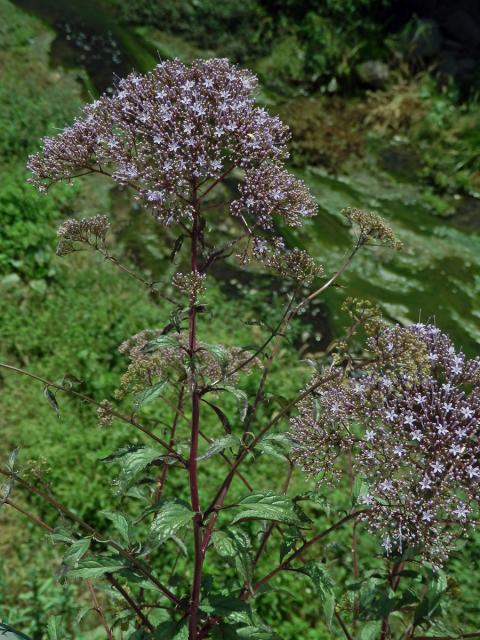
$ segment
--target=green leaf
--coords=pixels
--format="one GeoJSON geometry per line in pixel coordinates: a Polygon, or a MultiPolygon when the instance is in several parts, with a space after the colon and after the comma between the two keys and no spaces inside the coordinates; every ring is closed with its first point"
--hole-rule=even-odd
{"type": "Polygon", "coordinates": [[[122,494],[130,487],[139,473],[154,462],[165,460],[164,454],[158,450],[151,447],[147,447],[142,445],[137,446],[121,449],[115,453],[102,459],[103,462],[119,461],[121,468],[121,473],[115,482],[117,494],[122,494]]]}
{"type": "Polygon", "coordinates": [[[376,640],[380,637],[381,625],[381,621],[369,621],[363,626],[358,635],[357,640],[376,640]]]}
{"type": "Polygon", "coordinates": [[[433,571],[429,571],[429,573],[426,592],[415,611],[414,618],[414,625],[417,626],[431,619],[440,612],[441,603],[443,596],[446,591],[448,586],[446,577],[444,573],[440,571],[435,573],[433,571]]]}
{"type": "Polygon", "coordinates": [[[45,386],[44,391],[44,395],[51,406],[57,415],[59,418],[60,416],[60,409],[55,395],[48,386],[45,386]]]}
{"type": "Polygon", "coordinates": [[[221,452],[227,448],[238,446],[240,443],[240,439],[235,434],[230,434],[217,439],[213,441],[209,446],[205,453],[204,453],[196,459],[201,460],[205,460],[221,452]]]}
{"type": "Polygon", "coordinates": [[[15,447],[11,453],[10,453],[7,465],[7,469],[12,472],[15,470],[15,465],[20,449],[20,447],[15,447]]]}
{"type": "Polygon", "coordinates": [[[173,537],[181,529],[192,522],[193,513],[187,503],[179,500],[172,500],[163,502],[150,528],[148,536],[148,542],[152,544],[160,544],[169,538],[173,537]]]}
{"type": "Polygon", "coordinates": [[[241,628],[237,630],[237,636],[240,638],[245,638],[255,640],[275,640],[280,638],[271,628],[263,625],[261,626],[246,626],[241,628]]]}
{"type": "Polygon", "coordinates": [[[394,592],[384,578],[371,577],[362,584],[359,593],[359,618],[362,620],[371,620],[380,619],[387,616],[399,607],[400,601],[400,596],[394,592]]]}
{"type": "Polygon", "coordinates": [[[64,554],[63,563],[69,567],[75,567],[78,562],[85,554],[88,550],[90,546],[91,540],[90,538],[84,538],[74,541],[64,554]]]}
{"type": "Polygon", "coordinates": [[[223,617],[229,616],[231,613],[245,612],[251,611],[249,605],[243,600],[228,593],[216,593],[214,594],[210,594],[200,603],[200,608],[205,614],[223,617]]]}
{"type": "Polygon", "coordinates": [[[5,504],[9,498],[11,494],[13,487],[14,482],[12,478],[8,478],[5,483],[3,483],[0,496],[0,506],[5,504]]]}
{"type": "Polygon", "coordinates": [[[133,536],[132,528],[132,524],[123,513],[115,512],[105,510],[101,512],[103,515],[111,521],[115,529],[118,533],[122,541],[128,546],[131,544],[132,534],[133,536]]]}
{"type": "Polygon", "coordinates": [[[248,407],[248,398],[245,392],[230,385],[226,385],[222,388],[226,391],[232,394],[236,398],[238,407],[240,414],[240,418],[242,422],[245,418],[247,413],[248,407]]]}
{"type": "Polygon", "coordinates": [[[241,530],[230,527],[227,531],[221,530],[214,531],[212,535],[212,544],[219,555],[227,560],[231,565],[235,566],[243,582],[250,584],[252,580],[252,570],[251,543],[247,534],[241,530]]]}
{"type": "Polygon", "coordinates": [[[280,550],[280,562],[282,562],[284,558],[296,548],[298,542],[302,540],[299,530],[295,527],[290,527],[284,531],[281,545],[280,550]]]}
{"type": "Polygon", "coordinates": [[[217,406],[203,398],[202,397],[202,401],[213,409],[220,421],[223,426],[226,433],[229,434],[232,432],[232,429],[228,418],[224,412],[217,406]]]}
{"type": "Polygon", "coordinates": [[[230,361],[230,357],[228,351],[221,345],[211,344],[207,344],[203,343],[202,348],[213,356],[214,358],[220,365],[223,373],[225,373],[228,367],[230,361]]]}
{"type": "Polygon", "coordinates": [[[365,479],[360,477],[356,477],[353,484],[352,493],[352,506],[355,506],[358,502],[359,498],[363,497],[367,495],[369,490],[369,484],[365,479]]]}
{"type": "Polygon", "coordinates": [[[52,531],[50,535],[54,542],[64,542],[70,544],[75,543],[75,535],[72,530],[68,529],[65,527],[59,526],[52,531]]]}
{"type": "Polygon", "coordinates": [[[100,577],[106,573],[113,573],[125,569],[125,564],[123,560],[118,557],[106,556],[99,555],[95,556],[92,555],[80,561],[76,566],[68,572],[71,577],[84,579],[100,577]]]}
{"type": "Polygon", "coordinates": [[[169,380],[163,380],[135,395],[133,406],[134,413],[136,412],[145,405],[152,401],[159,396],[167,385],[169,380]]]}
{"type": "Polygon", "coordinates": [[[269,455],[278,459],[283,460],[288,459],[288,454],[291,448],[291,440],[284,434],[268,434],[258,444],[256,448],[265,455],[269,455]]]}
{"type": "Polygon", "coordinates": [[[61,616],[51,616],[48,621],[47,628],[48,640],[64,640],[66,635],[62,622],[61,616]]]}
{"type": "Polygon", "coordinates": [[[157,627],[155,631],[154,636],[155,640],[188,640],[188,626],[186,622],[179,622],[167,621],[161,623],[157,627]]]}
{"type": "Polygon", "coordinates": [[[325,619],[328,627],[331,628],[335,605],[335,596],[333,588],[333,583],[325,567],[320,562],[312,561],[307,563],[302,567],[301,571],[307,575],[311,580],[316,593],[319,597],[322,604],[325,619]]]}
{"type": "Polygon", "coordinates": [[[176,255],[180,250],[183,244],[184,239],[187,237],[185,234],[180,234],[176,239],[171,253],[169,257],[169,259],[172,263],[174,260],[176,255]]]}
{"type": "Polygon", "coordinates": [[[151,353],[163,348],[176,348],[179,346],[178,339],[172,336],[168,335],[160,335],[148,342],[141,350],[144,353],[151,353]]]}
{"type": "Polygon", "coordinates": [[[240,509],[240,513],[234,518],[233,525],[241,520],[252,519],[268,520],[288,524],[301,526],[303,524],[294,509],[294,505],[291,499],[284,495],[271,492],[252,492],[242,499],[234,508],[240,509]]]}

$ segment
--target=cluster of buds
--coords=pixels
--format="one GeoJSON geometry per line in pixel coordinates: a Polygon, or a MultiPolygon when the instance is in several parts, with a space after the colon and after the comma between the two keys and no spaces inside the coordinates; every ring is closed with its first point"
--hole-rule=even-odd
{"type": "Polygon", "coordinates": [[[480,358],[469,360],[464,354],[455,350],[450,340],[433,325],[416,324],[410,327],[381,328],[367,343],[371,354],[370,365],[360,373],[343,378],[340,369],[336,379],[302,404],[298,416],[292,420],[290,431],[296,459],[306,472],[323,482],[342,471],[342,453],[351,455],[354,473],[365,481],[368,490],[362,497],[364,512],[362,516],[370,530],[380,535],[385,554],[398,554],[414,549],[438,566],[444,562],[455,539],[475,524],[480,498],[480,358]]]}
{"type": "Polygon", "coordinates": [[[192,303],[196,303],[201,295],[205,292],[205,287],[206,275],[197,271],[187,273],[177,273],[173,275],[172,283],[175,287],[188,296],[192,303]]]}
{"type": "Polygon", "coordinates": [[[144,330],[120,345],[119,350],[130,362],[115,395],[119,400],[128,394],[142,391],[159,381],[169,379],[173,384],[189,382],[194,368],[197,384],[206,385],[219,381],[233,383],[238,377],[239,372],[248,373],[258,364],[257,359],[251,357],[251,353],[240,348],[215,345],[198,342],[192,359],[189,349],[188,333],[183,332],[178,334],[165,336],[158,330],[144,330]]]}
{"type": "Polygon", "coordinates": [[[28,165],[32,173],[31,182],[43,191],[59,180],[69,180],[86,173],[93,172],[110,175],[118,184],[132,186],[140,202],[165,224],[190,222],[195,204],[209,188],[236,167],[244,173],[240,199],[232,205],[232,213],[252,218],[251,226],[271,227],[273,215],[282,217],[287,224],[297,225],[305,217],[315,214],[316,206],[303,183],[282,168],[287,155],[288,130],[279,119],[253,103],[258,80],[252,74],[231,64],[225,59],[198,60],[189,67],[177,60],[164,62],[143,76],[135,73],[120,81],[117,92],[111,96],[104,96],[86,107],[73,124],[54,137],[44,139],[42,151],[30,157],[28,165]]]}
{"type": "Polygon", "coordinates": [[[106,236],[110,226],[109,217],[102,215],[97,215],[93,217],[81,219],[70,219],[64,222],[59,228],[57,232],[59,239],[59,243],[57,249],[57,255],[66,255],[74,251],[77,243],[84,244],[95,247],[103,247],[105,244],[106,236]]]}
{"type": "Polygon", "coordinates": [[[292,280],[298,284],[307,285],[311,284],[314,279],[323,275],[324,271],[323,267],[316,262],[307,252],[297,249],[279,251],[274,249],[266,254],[264,260],[264,264],[282,277],[292,280]]]}
{"type": "Polygon", "coordinates": [[[99,421],[99,425],[102,427],[109,426],[112,422],[114,416],[113,413],[114,408],[111,402],[107,400],[102,400],[99,405],[97,409],[97,414],[99,421]]]}
{"type": "Polygon", "coordinates": [[[342,210],[343,215],[359,230],[359,236],[358,240],[360,244],[365,244],[373,242],[377,242],[394,249],[402,249],[402,243],[397,240],[392,230],[387,224],[383,218],[374,213],[368,212],[354,208],[347,208],[342,210]]]}

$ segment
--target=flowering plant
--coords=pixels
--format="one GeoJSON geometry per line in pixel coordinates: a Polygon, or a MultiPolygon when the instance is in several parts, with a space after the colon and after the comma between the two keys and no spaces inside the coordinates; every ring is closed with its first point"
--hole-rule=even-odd
{"type": "Polygon", "coordinates": [[[48,401],[58,412],[58,390],[96,405],[102,426],[120,420],[140,432],[142,439],[110,454],[103,462],[121,467],[114,486],[119,502],[104,514],[113,527],[102,534],[38,484],[30,482],[16,465],[17,451],[0,471],[7,479],[1,500],[47,530],[55,541],[65,546],[63,577],[85,579],[106,637],[135,639],[278,638],[261,613],[261,600],[281,572],[294,571],[312,581],[330,633],[342,632],[350,640],[361,626],[361,638],[392,635],[399,615],[409,638],[432,618],[444,587],[439,569],[456,535],[473,523],[478,495],[478,361],[467,361],[435,327],[388,328],[367,304],[349,303],[352,322],[343,340],[332,343],[309,384],[293,398],[281,398],[280,409],[271,409],[270,376],[282,342],[294,317],[342,276],[359,250],[369,245],[399,246],[387,224],[375,214],[350,209],[343,212],[352,228],[352,248],[336,272],[328,277],[307,253],[287,246],[280,230],[316,215],[316,205],[305,184],[286,170],[288,131],[279,120],[254,104],[255,77],[223,60],[208,60],[187,66],[177,61],[163,63],[144,76],[133,74],[120,82],[116,93],[85,107],[80,118],[54,138],[44,139],[42,151],[30,158],[31,182],[44,192],[54,183],[93,173],[104,175],[126,188],[157,221],[179,231],[174,253],[188,253],[189,270],[175,275],[172,284],[180,292],[178,301],[122,264],[108,247],[109,221],[106,216],[66,221],[59,229],[59,256],[88,246],[172,306],[171,322],[163,327],[145,329],[119,346],[129,363],[114,398],[99,400],[87,396],[72,384],[55,383],[5,363],[0,366],[42,381],[48,401]],[[288,300],[279,324],[259,344],[247,349],[232,345],[209,344],[201,340],[202,297],[212,265],[235,253],[243,266],[255,261],[290,281],[288,300]],[[291,496],[289,492],[296,462],[320,482],[346,470],[352,480],[351,505],[323,531],[311,533],[314,512],[326,504],[319,490],[291,496]],[[315,549],[318,542],[348,523],[353,524],[353,584],[334,586],[315,549]],[[364,523],[382,538],[378,550],[388,569],[372,578],[360,579],[357,554],[357,527],[364,523]],[[259,458],[272,455],[287,469],[282,490],[258,490],[249,474],[259,458]],[[11,497],[14,486],[44,499],[61,519],[41,520],[11,497]],[[407,561],[432,560],[437,571],[414,572],[415,588],[398,587],[407,561]],[[368,354],[355,358],[348,342],[362,325],[369,334],[368,354]],[[213,231],[226,211],[231,214],[232,237],[219,246],[213,231]],[[229,469],[216,487],[206,470],[214,455],[222,458],[229,469]],[[163,404],[174,414],[170,424],[150,420],[150,409],[163,404]],[[204,434],[201,417],[208,411],[218,420],[218,432],[204,434]],[[175,544],[179,551],[173,566],[166,566],[163,549],[175,544]],[[229,180],[234,194],[226,203],[216,196],[229,180]],[[254,394],[245,393],[245,376],[254,376],[257,385],[254,394]],[[228,396],[239,404],[234,420],[227,415],[228,396]],[[244,487],[233,503],[228,502],[234,482],[244,487]],[[279,560],[272,552],[281,544],[279,560]],[[363,489],[353,490],[358,477],[363,489]],[[316,280],[318,287],[303,293],[316,280]]]}

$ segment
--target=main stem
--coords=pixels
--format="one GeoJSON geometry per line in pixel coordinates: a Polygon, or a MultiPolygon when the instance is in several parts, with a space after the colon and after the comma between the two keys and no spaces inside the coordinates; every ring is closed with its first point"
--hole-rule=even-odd
{"type": "MultiPolygon", "coordinates": [[[[200,396],[197,384],[195,359],[196,355],[196,301],[194,293],[190,296],[189,319],[189,352],[191,360],[191,433],[190,452],[188,464],[191,504],[194,515],[193,519],[194,541],[194,570],[192,582],[191,597],[189,615],[189,640],[197,640],[198,616],[200,598],[203,561],[202,540],[202,516],[199,496],[197,463],[200,423],[200,396]]],[[[191,239],[191,271],[193,275],[198,272],[198,248],[200,229],[200,217],[197,184],[193,184],[192,193],[192,202],[194,209],[194,216],[191,239]]]]}

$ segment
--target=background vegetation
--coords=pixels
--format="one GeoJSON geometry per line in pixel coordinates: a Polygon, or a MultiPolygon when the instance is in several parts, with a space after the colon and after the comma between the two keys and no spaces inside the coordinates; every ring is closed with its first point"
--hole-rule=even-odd
{"type": "MultiPolygon", "coordinates": [[[[66,266],[55,254],[55,228],[64,217],[111,213],[117,249],[133,267],[157,280],[166,271],[178,268],[168,260],[174,240],[139,213],[124,194],[95,178],[80,187],[60,187],[46,200],[26,184],[25,160],[41,138],[70,121],[81,103],[111,86],[113,74],[123,75],[132,67],[147,71],[159,57],[227,56],[256,70],[262,82],[261,100],[293,128],[292,166],[308,183],[320,203],[320,215],[289,240],[310,250],[328,269],[338,263],[347,245],[347,233],[338,214],[345,205],[377,210],[387,218],[407,248],[399,256],[379,251],[363,256],[342,282],[348,293],[377,301],[387,317],[400,322],[433,319],[468,353],[477,354],[480,335],[479,279],[480,246],[478,86],[474,73],[443,72],[441,46],[435,50],[435,19],[418,17],[388,0],[339,1],[249,0],[242,3],[144,0],[70,3],[0,0],[0,336],[0,358],[54,380],[75,375],[85,391],[100,399],[110,396],[124,364],[116,349],[125,338],[147,326],[160,326],[167,316],[162,304],[126,279],[118,278],[93,255],[80,253],[66,266]]],[[[58,419],[32,381],[0,374],[2,455],[18,444],[33,476],[43,475],[66,503],[93,523],[104,526],[100,512],[112,499],[107,470],[98,463],[103,451],[132,438],[124,426],[101,430],[90,407],[63,398],[58,419]]],[[[44,638],[47,620],[55,613],[67,616],[69,637],[84,640],[103,638],[94,615],[78,620],[78,598],[88,600],[75,583],[61,584],[53,574],[60,561],[43,535],[9,512],[1,510],[0,618],[38,640],[44,638]]],[[[266,315],[273,326],[283,293],[277,281],[261,273],[251,278],[233,264],[217,275],[208,297],[208,322],[201,323],[202,340],[246,345],[257,339],[261,328],[251,321],[266,315]]],[[[278,384],[280,394],[299,388],[308,373],[294,353],[318,354],[341,328],[343,289],[330,292],[295,328],[294,342],[286,346],[277,365],[290,371],[278,384]]],[[[480,557],[475,541],[449,561],[451,605],[444,616],[476,626],[479,621],[479,588],[475,576],[480,557]]],[[[328,638],[313,596],[286,610],[280,591],[264,600],[283,638],[328,638]]],[[[348,540],[340,536],[318,551],[342,581],[350,576],[348,540]]],[[[281,485],[283,469],[270,461],[255,480],[260,489],[275,477],[281,485]]],[[[333,498],[337,509],[349,499],[347,488],[338,487],[333,498]]],[[[360,556],[374,555],[375,542],[362,538],[360,556]]],[[[281,586],[298,591],[297,579],[285,577],[281,586]]]]}

